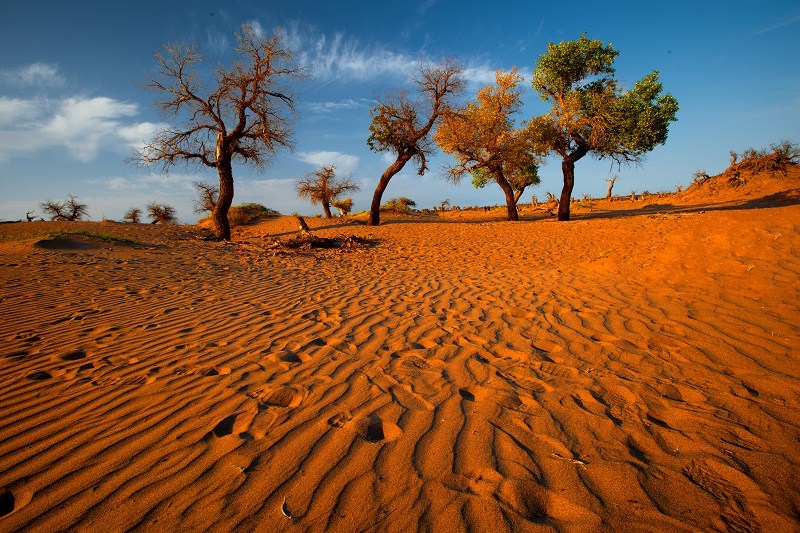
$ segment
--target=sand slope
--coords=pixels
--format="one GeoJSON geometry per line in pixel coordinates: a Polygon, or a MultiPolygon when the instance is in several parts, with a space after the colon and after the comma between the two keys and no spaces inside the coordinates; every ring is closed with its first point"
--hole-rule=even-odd
{"type": "Polygon", "coordinates": [[[264,234],[293,234],[294,220],[280,219],[240,231],[232,245],[195,239],[195,229],[103,224],[84,226],[138,240],[139,246],[111,243],[34,247],[50,224],[3,225],[3,234],[32,234],[0,244],[0,385],[0,530],[238,530],[433,531],[658,530],[797,531],[800,491],[800,205],[680,204],[673,198],[658,206],[611,204],[578,211],[570,224],[541,219],[509,224],[478,213],[396,220],[377,228],[311,219],[318,235],[352,234],[377,239],[372,248],[343,255],[330,250],[280,256],[264,251],[264,234]]]}

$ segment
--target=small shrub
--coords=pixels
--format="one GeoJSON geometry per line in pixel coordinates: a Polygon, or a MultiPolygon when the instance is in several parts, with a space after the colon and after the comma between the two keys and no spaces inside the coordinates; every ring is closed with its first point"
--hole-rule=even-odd
{"type": "Polygon", "coordinates": [[[151,202],[147,207],[148,216],[151,218],[151,224],[161,223],[162,224],[177,224],[177,216],[174,207],[166,204],[159,204],[155,202],[151,202]]]}
{"type": "Polygon", "coordinates": [[[231,226],[238,226],[250,224],[264,218],[282,216],[279,212],[275,210],[256,203],[247,203],[236,206],[232,206],[229,210],[228,215],[228,219],[231,226]]]}
{"type": "Polygon", "coordinates": [[[88,216],[88,208],[87,204],[80,203],[75,195],[70,194],[67,199],[62,202],[49,200],[41,203],[40,207],[45,214],[50,216],[52,221],[78,221],[88,216]]]}
{"type": "Polygon", "coordinates": [[[140,223],[141,221],[142,210],[138,208],[132,208],[127,211],[123,218],[123,221],[136,224],[140,223]]]}
{"type": "Polygon", "coordinates": [[[346,216],[352,211],[353,201],[351,197],[349,197],[342,200],[336,200],[331,202],[331,205],[339,210],[341,216],[346,216]]]}
{"type": "Polygon", "coordinates": [[[710,178],[710,176],[706,173],[705,169],[701,169],[703,170],[699,170],[692,175],[693,183],[700,183],[710,178]]]}
{"type": "Polygon", "coordinates": [[[410,209],[416,206],[416,203],[412,200],[406,197],[396,198],[390,199],[387,203],[382,206],[383,209],[390,210],[400,213],[408,213],[410,209]]]}

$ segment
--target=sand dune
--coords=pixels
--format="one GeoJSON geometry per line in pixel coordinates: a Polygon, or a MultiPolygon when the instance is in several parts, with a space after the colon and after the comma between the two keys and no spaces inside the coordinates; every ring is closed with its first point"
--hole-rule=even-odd
{"type": "Polygon", "coordinates": [[[800,505],[800,205],[793,202],[671,197],[651,205],[597,202],[592,211],[577,208],[574,222],[559,223],[528,211],[526,223],[497,221],[497,213],[459,213],[392,220],[377,228],[338,221],[308,220],[319,236],[355,235],[374,239],[372,247],[350,253],[317,251],[286,255],[266,251],[264,235],[292,235],[296,228],[291,217],[241,229],[229,245],[202,241],[197,229],[78,222],[60,227],[111,233],[140,243],[104,242],[84,236],[43,237],[56,223],[3,225],[0,252],[2,289],[0,319],[0,530],[227,530],[442,531],[649,530],[797,531],[800,505]]]}

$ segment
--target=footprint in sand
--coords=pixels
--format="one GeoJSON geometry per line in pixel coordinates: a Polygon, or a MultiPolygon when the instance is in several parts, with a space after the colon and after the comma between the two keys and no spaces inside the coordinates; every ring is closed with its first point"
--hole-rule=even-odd
{"type": "Polygon", "coordinates": [[[395,440],[402,436],[403,431],[400,427],[393,423],[382,420],[380,417],[373,416],[358,423],[357,430],[358,434],[365,440],[372,443],[377,443],[390,442],[395,440]]]}
{"type": "Polygon", "coordinates": [[[87,353],[82,349],[78,349],[71,351],[61,355],[60,358],[63,361],[77,361],[83,359],[87,357],[87,353]]]}
{"type": "Polygon", "coordinates": [[[260,404],[264,406],[271,406],[289,408],[298,407],[308,394],[305,388],[297,386],[285,386],[274,390],[261,393],[257,398],[260,404]]]}
{"type": "Polygon", "coordinates": [[[231,369],[227,367],[210,367],[202,370],[200,373],[203,376],[209,377],[210,376],[215,376],[228,375],[231,373],[231,369]]]}
{"type": "Polygon", "coordinates": [[[328,419],[327,423],[333,427],[337,428],[341,428],[348,424],[353,418],[353,414],[349,411],[344,411],[337,414],[328,419]]]}
{"type": "Polygon", "coordinates": [[[27,376],[27,379],[33,381],[43,381],[51,379],[54,376],[50,373],[42,370],[43,371],[37,371],[32,373],[27,376]]]}

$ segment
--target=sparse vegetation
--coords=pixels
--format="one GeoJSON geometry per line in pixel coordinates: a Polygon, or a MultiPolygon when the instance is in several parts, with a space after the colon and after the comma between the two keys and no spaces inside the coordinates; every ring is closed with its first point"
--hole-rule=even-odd
{"type": "Polygon", "coordinates": [[[166,204],[160,204],[152,201],[147,207],[148,216],[151,218],[151,224],[161,223],[162,224],[177,224],[177,215],[174,207],[166,204]]]}
{"type": "Polygon", "coordinates": [[[787,165],[800,163],[800,145],[787,140],[784,140],[779,143],[770,145],[769,149],[764,149],[758,150],[750,147],[741,154],[741,161],[737,161],[740,154],[734,151],[730,151],[731,159],[731,163],[725,173],[738,173],[743,171],[756,172],[773,172],[780,173],[785,172],[787,165]]]}
{"type": "Polygon", "coordinates": [[[141,222],[142,210],[138,208],[130,208],[123,217],[124,222],[137,224],[141,222]]]}
{"type": "Polygon", "coordinates": [[[88,205],[80,202],[76,196],[69,194],[67,199],[63,201],[57,201],[47,200],[39,205],[46,215],[50,216],[52,221],[76,221],[84,219],[88,216],[88,205]]]}

